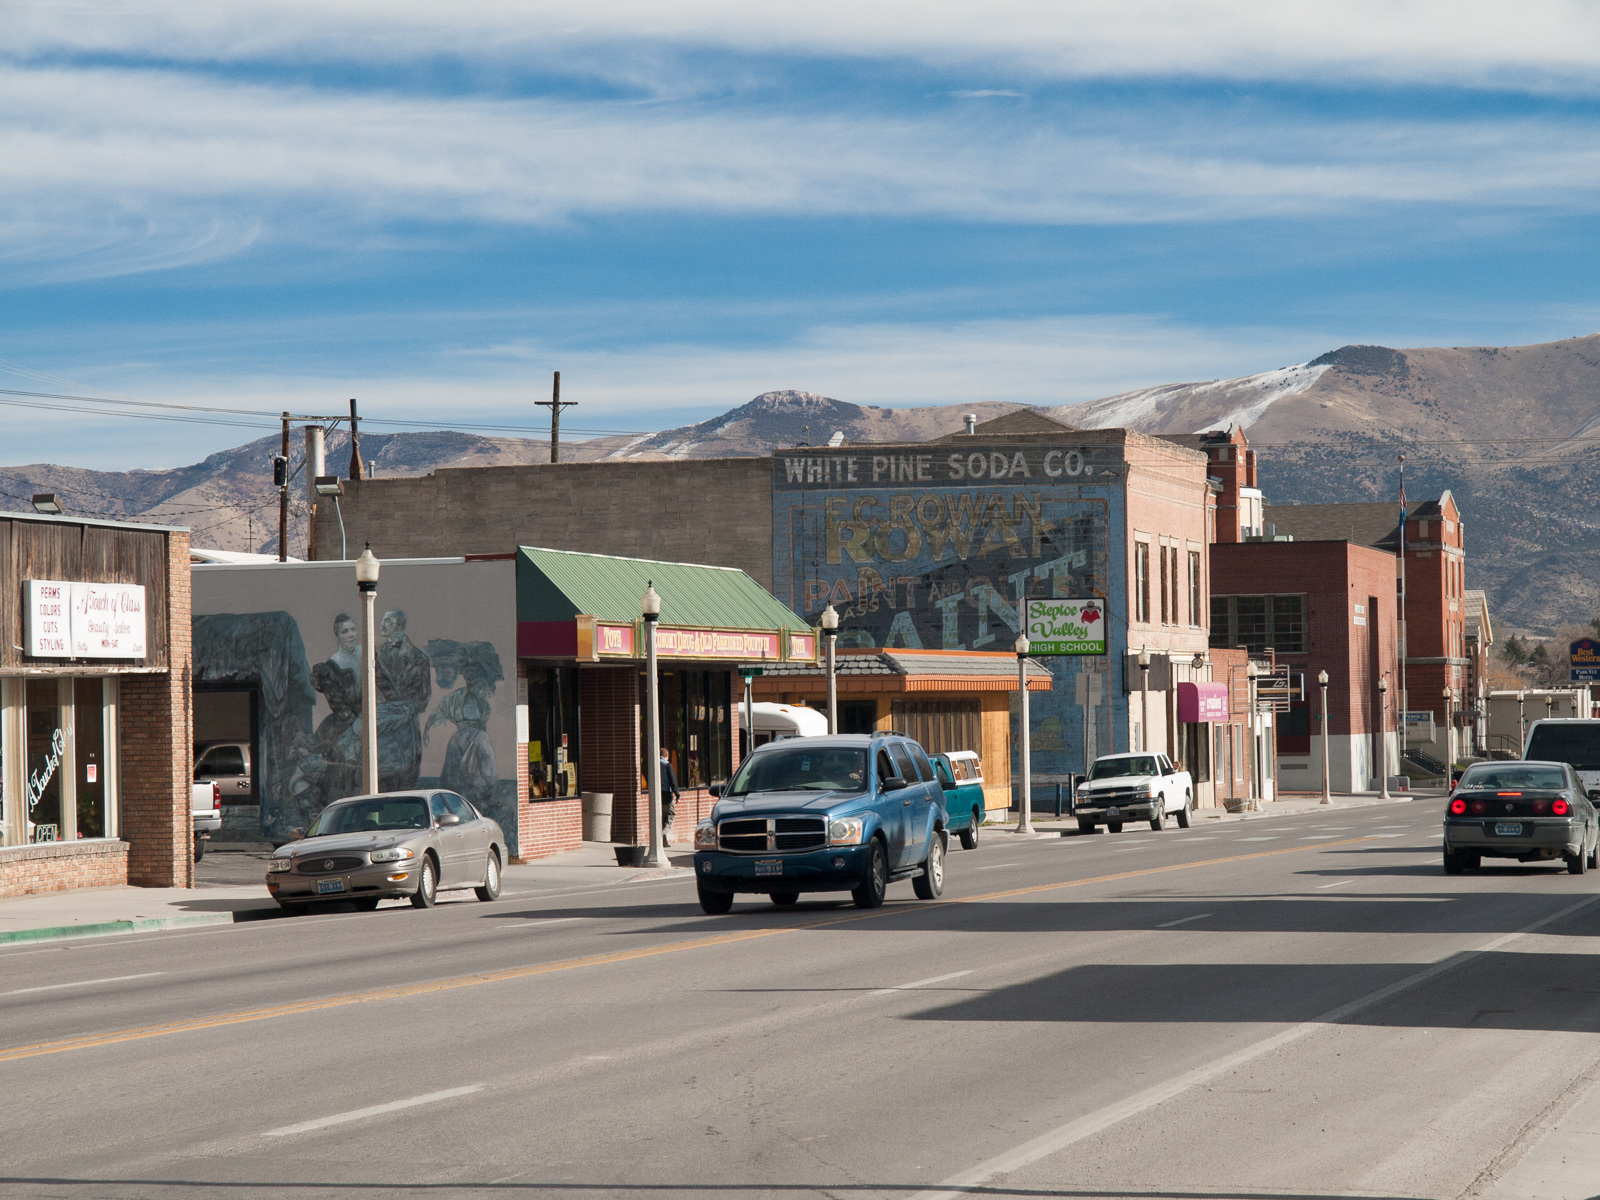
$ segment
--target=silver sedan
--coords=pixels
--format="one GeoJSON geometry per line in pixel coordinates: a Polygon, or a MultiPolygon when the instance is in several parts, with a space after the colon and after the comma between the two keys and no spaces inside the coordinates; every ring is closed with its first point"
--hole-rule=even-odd
{"type": "Polygon", "coordinates": [[[301,839],[279,848],[269,861],[266,887],[285,912],[295,913],[316,902],[353,901],[358,908],[373,909],[382,898],[406,896],[416,908],[432,907],[440,890],[473,887],[479,900],[492,901],[500,894],[502,870],[508,855],[504,834],[497,822],[479,813],[466,799],[452,792],[421,790],[345,798],[327,806],[301,839]]]}
{"type": "Polygon", "coordinates": [[[1566,763],[1513,760],[1474,764],[1463,775],[1449,799],[1444,821],[1443,868],[1448,875],[1479,867],[1484,857],[1512,858],[1524,863],[1564,860],[1569,873],[1580,874],[1600,864],[1600,820],[1575,771],[1566,763]]]}

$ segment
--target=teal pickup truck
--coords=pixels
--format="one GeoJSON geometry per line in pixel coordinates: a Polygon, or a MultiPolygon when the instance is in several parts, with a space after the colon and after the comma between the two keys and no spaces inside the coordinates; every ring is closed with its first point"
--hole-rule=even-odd
{"type": "Polygon", "coordinates": [[[955,751],[932,756],[932,761],[944,792],[945,806],[949,815],[949,829],[958,834],[963,849],[974,849],[978,846],[979,833],[985,817],[982,765],[978,754],[971,751],[955,751]]]}

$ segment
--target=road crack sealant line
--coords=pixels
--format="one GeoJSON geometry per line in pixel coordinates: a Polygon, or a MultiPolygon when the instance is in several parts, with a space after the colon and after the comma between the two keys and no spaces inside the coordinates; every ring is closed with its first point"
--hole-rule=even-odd
{"type": "Polygon", "coordinates": [[[1599,893],[1567,906],[1527,926],[1450,957],[1302,1023],[1066,1123],[912,1196],[910,1200],[950,1200],[991,1191],[996,1181],[1143,1114],[1240,1067],[1347,1020],[1351,1016],[1456,969],[1599,902],[1599,893]]]}
{"type": "MultiPolygon", "coordinates": [[[[872,911],[800,924],[720,934],[626,951],[468,975],[309,1000],[14,1047],[0,1051],[0,1063],[310,1013],[369,1002],[398,999],[585,968],[596,967],[928,910],[930,903],[872,911]]],[[[941,902],[948,905],[988,902],[1140,877],[1331,848],[1373,840],[1366,836],[1337,842],[1283,848],[1002,890],[941,902]]]]}

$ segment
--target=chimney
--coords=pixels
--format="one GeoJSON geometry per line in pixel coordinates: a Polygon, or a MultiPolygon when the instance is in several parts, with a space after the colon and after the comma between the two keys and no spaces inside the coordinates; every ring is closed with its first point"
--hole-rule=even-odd
{"type": "Polygon", "coordinates": [[[965,429],[966,436],[975,436],[977,420],[977,415],[972,413],[964,415],[965,429]]]}

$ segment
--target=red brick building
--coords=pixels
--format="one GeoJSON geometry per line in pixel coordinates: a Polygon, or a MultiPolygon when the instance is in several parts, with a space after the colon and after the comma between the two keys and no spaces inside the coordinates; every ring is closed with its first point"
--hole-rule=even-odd
{"type": "Polygon", "coordinates": [[[121,885],[184,887],[192,885],[193,840],[189,799],[191,642],[188,530],[30,514],[2,514],[0,518],[0,574],[5,590],[0,605],[0,896],[82,887],[121,885]]]}
{"type": "Polygon", "coordinates": [[[1284,790],[1320,790],[1322,756],[1318,673],[1328,671],[1329,785],[1336,791],[1360,791],[1378,787],[1385,741],[1390,773],[1397,767],[1396,707],[1398,666],[1396,616],[1396,557],[1390,553],[1344,540],[1332,541],[1263,541],[1212,545],[1211,646],[1214,659],[1219,649],[1242,646],[1258,664],[1284,665],[1303,678],[1303,697],[1271,721],[1276,758],[1263,748],[1254,767],[1284,790]],[[1389,680],[1387,714],[1378,686],[1379,679],[1389,680]]]}

